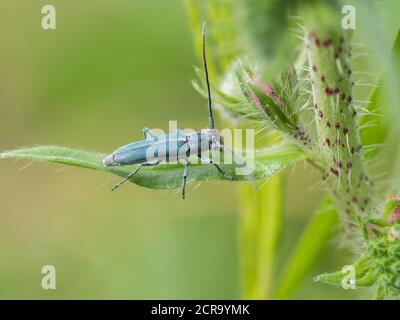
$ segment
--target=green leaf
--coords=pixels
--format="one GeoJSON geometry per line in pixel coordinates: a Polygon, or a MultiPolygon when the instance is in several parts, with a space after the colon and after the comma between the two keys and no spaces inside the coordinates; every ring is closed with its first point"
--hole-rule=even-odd
{"type": "Polygon", "coordinates": [[[258,209],[258,195],[251,184],[245,183],[240,190],[240,202],[239,239],[239,257],[240,271],[239,273],[240,277],[242,298],[247,299],[254,298],[256,289],[256,276],[257,272],[256,267],[256,256],[257,231],[258,219],[257,221],[258,209]]]}
{"type": "Polygon", "coordinates": [[[248,299],[265,299],[270,296],[274,277],[274,272],[273,268],[275,260],[275,255],[281,229],[283,196],[283,174],[278,174],[271,179],[267,184],[258,188],[249,184],[244,184],[241,193],[241,211],[239,228],[240,242],[240,255],[243,298],[248,299]]]}
{"type": "Polygon", "coordinates": [[[319,257],[326,243],[329,239],[338,220],[338,214],[334,208],[331,200],[327,198],[322,203],[320,207],[312,217],[305,229],[287,264],[286,270],[284,270],[283,275],[277,289],[276,294],[276,299],[287,299],[307,275],[310,271],[319,257]]]}
{"type": "MultiPolygon", "coordinates": [[[[30,148],[7,151],[0,154],[0,159],[5,159],[10,158],[52,162],[112,173],[121,177],[125,177],[133,170],[135,166],[113,167],[104,167],[102,160],[105,154],[94,152],[83,151],[65,147],[53,146],[40,146],[30,148]]],[[[264,179],[269,179],[287,166],[301,159],[306,159],[306,154],[295,146],[288,144],[280,144],[273,147],[255,151],[255,164],[252,178],[257,180],[264,179]]],[[[183,165],[179,164],[164,164],[156,166],[144,168],[136,175],[129,180],[138,185],[155,189],[173,189],[181,186],[182,180],[183,165]]],[[[218,172],[214,166],[205,164],[193,164],[189,175],[188,182],[211,180],[226,180],[226,178],[218,172]]],[[[245,176],[235,176],[236,165],[230,164],[220,166],[237,181],[249,179],[245,176]]]]}
{"type": "MultiPolygon", "coordinates": [[[[398,117],[393,117],[393,112],[390,110],[399,106],[387,98],[388,93],[385,90],[387,87],[381,77],[377,82],[377,85],[371,93],[365,108],[371,113],[364,116],[360,119],[360,125],[372,124],[367,130],[361,130],[361,138],[364,145],[374,145],[375,149],[371,152],[367,154],[367,158],[371,158],[378,153],[382,146],[380,145],[385,141],[397,118],[398,117]]],[[[400,61],[400,32],[398,32],[392,50],[392,57],[394,61],[400,61]]]]}
{"type": "MultiPolygon", "coordinates": [[[[362,256],[351,266],[347,266],[354,268],[355,284],[356,286],[365,287],[369,287],[375,284],[377,279],[378,275],[377,271],[371,267],[371,257],[367,255],[368,256],[362,256]]],[[[341,286],[345,276],[349,274],[349,269],[343,268],[342,270],[329,273],[325,273],[317,276],[314,281],[316,281],[336,286],[341,286]]]]}
{"type": "Polygon", "coordinates": [[[271,294],[272,286],[272,282],[274,278],[274,270],[273,268],[276,256],[276,251],[281,230],[283,203],[283,175],[280,174],[273,177],[259,192],[259,215],[260,219],[259,224],[258,257],[257,265],[258,275],[258,293],[261,298],[266,298],[271,294]]]}
{"type": "Polygon", "coordinates": [[[206,1],[200,0],[185,0],[186,7],[195,43],[195,51],[198,55],[199,60],[201,60],[201,26],[204,21],[208,23],[207,30],[207,57],[211,79],[214,79],[224,73],[230,65],[232,61],[242,53],[242,47],[239,37],[241,30],[237,23],[233,23],[235,20],[235,10],[238,5],[230,0],[210,0],[206,1]]]}
{"type": "Polygon", "coordinates": [[[295,58],[295,54],[292,49],[297,45],[297,39],[293,35],[293,31],[298,28],[297,23],[304,22],[298,18],[298,9],[303,2],[295,0],[255,0],[251,1],[245,0],[239,0],[238,13],[239,18],[235,20],[240,25],[241,29],[242,40],[246,46],[244,52],[254,60],[263,61],[263,68],[262,73],[264,79],[274,79],[288,62],[295,58]]]}

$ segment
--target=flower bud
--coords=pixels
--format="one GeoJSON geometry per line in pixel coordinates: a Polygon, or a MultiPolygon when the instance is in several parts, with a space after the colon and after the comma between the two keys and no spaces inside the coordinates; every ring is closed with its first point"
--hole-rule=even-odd
{"type": "Polygon", "coordinates": [[[390,224],[395,224],[399,222],[400,220],[400,194],[395,194],[397,195],[390,196],[387,201],[385,207],[384,214],[390,224]]]}
{"type": "Polygon", "coordinates": [[[277,94],[272,85],[262,82],[259,76],[248,67],[241,65],[237,71],[237,77],[242,91],[248,102],[256,108],[256,109],[270,124],[272,126],[279,130],[289,133],[293,133],[298,122],[297,116],[290,106],[289,106],[285,97],[285,93],[281,90],[281,94],[277,94]]]}
{"type": "Polygon", "coordinates": [[[397,223],[400,219],[400,204],[394,208],[389,216],[389,221],[392,225],[393,224],[397,223]]]}

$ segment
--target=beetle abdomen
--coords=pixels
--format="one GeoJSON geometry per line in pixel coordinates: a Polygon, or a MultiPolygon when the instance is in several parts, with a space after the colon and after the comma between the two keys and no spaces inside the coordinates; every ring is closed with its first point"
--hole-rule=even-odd
{"type": "Polygon", "coordinates": [[[172,162],[187,156],[188,146],[186,140],[181,137],[178,133],[168,135],[158,136],[157,139],[145,140],[131,143],[121,147],[114,151],[114,152],[103,159],[103,163],[107,166],[120,165],[128,165],[138,163],[157,161],[160,162],[172,162]]]}
{"type": "Polygon", "coordinates": [[[116,150],[110,155],[106,157],[103,161],[105,165],[126,165],[145,162],[146,160],[146,152],[149,147],[153,142],[150,140],[140,141],[131,143],[121,147],[116,150]]]}

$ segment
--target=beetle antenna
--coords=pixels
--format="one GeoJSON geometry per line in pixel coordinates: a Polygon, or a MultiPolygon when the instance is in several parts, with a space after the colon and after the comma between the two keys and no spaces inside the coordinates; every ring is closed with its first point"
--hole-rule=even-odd
{"type": "Polygon", "coordinates": [[[206,59],[206,49],[205,47],[206,43],[205,39],[206,27],[206,22],[203,22],[202,29],[202,53],[204,69],[205,73],[206,83],[208,95],[208,106],[209,120],[209,124],[211,129],[214,129],[214,121],[212,111],[212,106],[211,93],[209,81],[207,64],[206,59]]]}

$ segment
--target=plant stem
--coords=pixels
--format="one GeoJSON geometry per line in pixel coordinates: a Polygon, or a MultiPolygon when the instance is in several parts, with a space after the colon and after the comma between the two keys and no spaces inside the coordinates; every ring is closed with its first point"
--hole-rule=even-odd
{"type": "Polygon", "coordinates": [[[309,31],[306,36],[306,43],[314,103],[314,108],[320,154],[324,167],[323,179],[327,182],[338,210],[345,215],[347,221],[351,223],[358,222],[362,231],[365,226],[365,218],[370,215],[373,207],[371,199],[373,183],[368,175],[359,135],[359,131],[356,122],[357,114],[353,101],[353,87],[351,63],[351,49],[347,39],[333,29],[320,27],[317,31],[309,31]]]}
{"type": "Polygon", "coordinates": [[[246,183],[241,190],[241,214],[240,218],[239,231],[241,270],[241,280],[244,298],[251,299],[266,299],[272,295],[272,289],[274,273],[274,265],[276,249],[281,229],[283,188],[283,174],[278,174],[269,180],[265,186],[259,185],[260,189],[256,189],[251,185],[246,183]]]}

